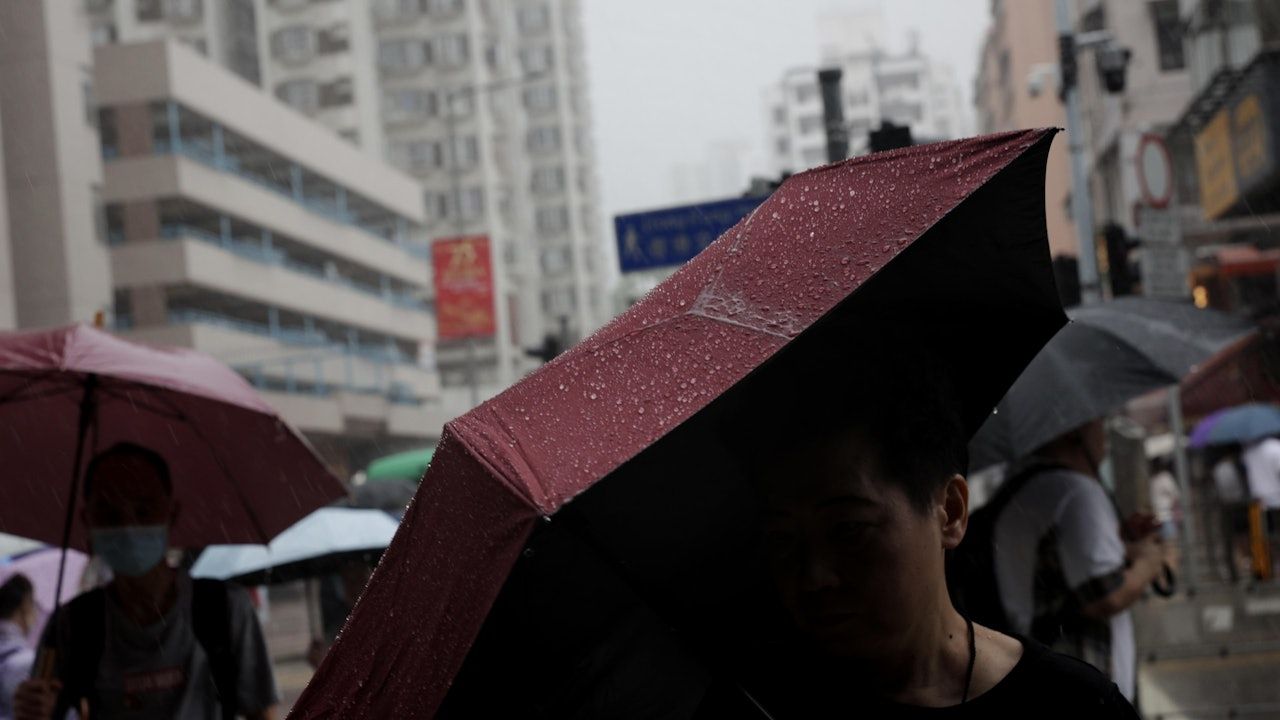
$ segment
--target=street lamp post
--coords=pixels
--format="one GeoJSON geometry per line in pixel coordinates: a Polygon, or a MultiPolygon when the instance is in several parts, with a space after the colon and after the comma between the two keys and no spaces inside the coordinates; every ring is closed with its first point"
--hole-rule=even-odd
{"type": "MultiPolygon", "coordinates": [[[[1093,234],[1093,209],[1085,165],[1085,147],[1078,85],[1065,69],[1062,75],[1062,90],[1066,111],[1067,137],[1070,156],[1072,181],[1072,212],[1078,246],[1078,268],[1082,305],[1094,304],[1102,299],[1093,234]]],[[[1063,54],[1061,61],[1074,66],[1077,43],[1070,15],[1070,0],[1055,0],[1055,19],[1063,54]]]]}

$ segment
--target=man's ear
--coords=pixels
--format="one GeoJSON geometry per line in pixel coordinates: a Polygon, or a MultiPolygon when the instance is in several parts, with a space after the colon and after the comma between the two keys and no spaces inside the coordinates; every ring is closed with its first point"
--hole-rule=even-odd
{"type": "Polygon", "coordinates": [[[943,548],[949,550],[958,546],[963,538],[967,528],[969,499],[967,482],[963,476],[956,474],[949,478],[939,492],[940,496],[937,505],[937,516],[940,526],[943,548]]]}

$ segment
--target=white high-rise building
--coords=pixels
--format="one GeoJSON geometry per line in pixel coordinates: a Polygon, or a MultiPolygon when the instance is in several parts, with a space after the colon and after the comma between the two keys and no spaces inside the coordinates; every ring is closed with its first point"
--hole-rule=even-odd
{"type": "MultiPolygon", "coordinates": [[[[963,104],[959,87],[949,67],[936,63],[913,46],[907,53],[895,54],[873,48],[842,54],[822,66],[841,68],[844,119],[849,132],[850,155],[859,155],[868,151],[869,133],[885,122],[909,126],[916,141],[949,139],[972,134],[969,109],[963,104]]],[[[817,78],[819,67],[802,67],[789,71],[765,92],[770,154],[775,172],[803,170],[826,162],[826,138],[820,89],[817,78]]]]}
{"type": "Polygon", "coordinates": [[[383,158],[420,180],[426,223],[416,242],[461,235],[488,235],[495,271],[498,330],[495,340],[471,344],[441,342],[437,355],[447,392],[465,405],[473,376],[484,395],[506,386],[536,364],[523,350],[541,345],[548,333],[575,342],[608,318],[589,104],[579,0],[235,0],[225,3],[196,0],[87,0],[98,42],[129,42],[167,35],[185,41],[377,157],[383,158]]]}

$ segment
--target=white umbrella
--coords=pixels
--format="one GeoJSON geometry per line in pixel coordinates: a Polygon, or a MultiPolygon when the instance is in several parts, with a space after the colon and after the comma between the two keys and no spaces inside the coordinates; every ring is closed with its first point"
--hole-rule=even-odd
{"type": "Polygon", "coordinates": [[[314,512],[281,533],[267,545],[220,545],[207,548],[191,569],[191,576],[237,581],[246,584],[275,583],[325,574],[334,571],[337,562],[346,558],[380,554],[388,546],[398,527],[396,520],[381,510],[326,507],[314,512]]]}

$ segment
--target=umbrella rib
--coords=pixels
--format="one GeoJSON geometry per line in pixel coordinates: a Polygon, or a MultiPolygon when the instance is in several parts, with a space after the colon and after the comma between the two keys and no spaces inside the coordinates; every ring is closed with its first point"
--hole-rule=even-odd
{"type": "Polygon", "coordinates": [[[198,425],[192,421],[182,410],[173,405],[164,395],[158,392],[159,388],[143,385],[141,388],[154,395],[160,402],[169,404],[175,417],[188,425],[201,441],[205,444],[227,483],[235,493],[251,522],[259,538],[266,544],[269,539],[251,503],[249,503],[220,456],[198,425]]]}
{"type": "MultiPolygon", "coordinates": [[[[54,370],[41,373],[27,383],[0,397],[0,404],[19,401],[38,400],[71,392],[83,386],[78,382],[69,382],[64,386],[57,389],[28,396],[20,397],[21,393],[29,389],[36,383],[51,377],[62,378],[66,376],[63,372],[54,370]]],[[[7,372],[3,374],[21,374],[7,372]]]]}

